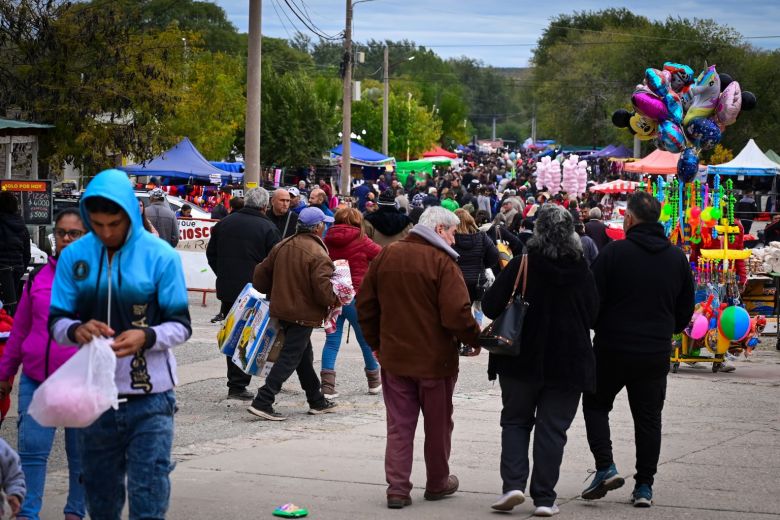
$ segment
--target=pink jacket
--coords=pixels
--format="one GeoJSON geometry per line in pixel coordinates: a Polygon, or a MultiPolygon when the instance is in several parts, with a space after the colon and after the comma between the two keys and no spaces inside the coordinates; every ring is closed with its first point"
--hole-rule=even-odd
{"type": "Polygon", "coordinates": [[[43,381],[76,353],[78,347],[63,347],[50,339],[48,328],[49,309],[56,266],[56,259],[50,257],[49,262],[35,276],[31,288],[25,287],[14,318],[13,328],[0,360],[0,380],[7,381],[16,374],[20,365],[22,365],[24,374],[37,382],[43,381]],[[48,349],[48,372],[46,369],[48,349]]]}

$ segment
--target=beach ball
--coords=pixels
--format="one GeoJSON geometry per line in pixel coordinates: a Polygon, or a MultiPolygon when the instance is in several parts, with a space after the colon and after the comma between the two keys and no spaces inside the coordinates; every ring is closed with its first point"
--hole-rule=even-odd
{"type": "Polygon", "coordinates": [[[722,311],[718,320],[718,328],[721,334],[730,341],[739,341],[743,339],[749,334],[751,325],[750,317],[748,313],[744,308],[735,306],[729,306],[722,311]]]}
{"type": "Polygon", "coordinates": [[[706,334],[709,328],[709,320],[704,316],[698,313],[695,313],[692,319],[689,336],[693,339],[696,340],[702,339],[706,334]]]}

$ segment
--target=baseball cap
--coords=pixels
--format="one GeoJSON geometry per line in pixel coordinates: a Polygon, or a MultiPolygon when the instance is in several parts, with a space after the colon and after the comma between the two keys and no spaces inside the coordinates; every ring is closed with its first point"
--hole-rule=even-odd
{"type": "Polygon", "coordinates": [[[149,198],[165,199],[165,193],[161,188],[157,187],[149,191],[149,198]]]}
{"type": "Polygon", "coordinates": [[[333,223],[335,218],[325,215],[322,210],[316,207],[311,206],[302,210],[299,215],[299,222],[306,226],[313,226],[322,222],[333,223]]]}
{"type": "Polygon", "coordinates": [[[288,187],[287,190],[293,197],[297,197],[300,196],[300,192],[298,188],[296,187],[288,187]]]}

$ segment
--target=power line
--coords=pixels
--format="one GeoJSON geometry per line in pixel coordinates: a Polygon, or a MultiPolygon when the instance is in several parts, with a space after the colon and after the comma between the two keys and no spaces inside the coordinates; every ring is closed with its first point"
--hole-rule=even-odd
{"type": "MultiPolygon", "coordinates": [[[[289,40],[292,40],[292,37],[285,24],[278,10],[277,11],[278,0],[272,0],[271,5],[275,12],[284,30],[287,35],[289,40]]],[[[293,28],[297,30],[294,25],[285,12],[285,16],[291,24],[293,28]]]]}
{"type": "Polygon", "coordinates": [[[333,41],[340,39],[340,36],[333,36],[326,34],[320,30],[318,30],[311,20],[306,18],[307,17],[298,11],[297,7],[297,3],[294,8],[290,0],[284,0],[284,2],[289,8],[296,18],[300,20],[307,29],[319,37],[326,40],[333,41]]]}

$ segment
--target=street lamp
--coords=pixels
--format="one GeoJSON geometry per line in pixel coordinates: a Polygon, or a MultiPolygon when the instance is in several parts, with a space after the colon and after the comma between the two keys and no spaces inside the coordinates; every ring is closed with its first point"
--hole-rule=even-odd
{"type": "MultiPolygon", "coordinates": [[[[382,152],[386,157],[388,154],[389,116],[389,49],[386,45],[384,49],[383,74],[384,91],[383,100],[383,117],[382,140],[382,152]]],[[[395,65],[403,61],[411,61],[415,59],[415,54],[403,60],[399,61],[395,65]]]]}

